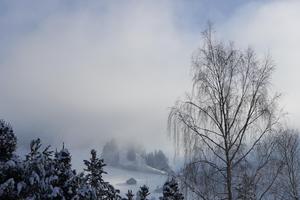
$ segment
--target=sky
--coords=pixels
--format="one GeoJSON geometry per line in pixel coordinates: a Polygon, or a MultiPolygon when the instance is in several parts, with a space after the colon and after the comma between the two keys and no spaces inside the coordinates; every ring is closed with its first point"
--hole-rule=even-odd
{"type": "Polygon", "coordinates": [[[142,144],[148,149],[162,149],[170,154],[173,150],[171,140],[167,134],[167,119],[170,108],[181,97],[191,89],[191,55],[201,44],[201,33],[204,29],[208,20],[213,22],[218,35],[221,39],[234,41],[239,48],[253,47],[261,56],[269,52],[277,66],[272,81],[272,90],[282,93],[280,105],[288,114],[285,120],[292,127],[299,128],[300,116],[300,94],[298,90],[300,39],[300,2],[295,0],[277,1],[266,0],[254,1],[230,0],[226,1],[216,0],[193,0],[187,1],[179,0],[127,1],[89,0],[85,1],[53,0],[40,1],[36,0],[21,1],[7,0],[0,0],[0,117],[11,123],[18,138],[19,148],[27,147],[30,140],[39,137],[46,143],[58,148],[64,141],[67,147],[76,152],[83,152],[91,148],[101,149],[102,144],[113,137],[142,144]]]}

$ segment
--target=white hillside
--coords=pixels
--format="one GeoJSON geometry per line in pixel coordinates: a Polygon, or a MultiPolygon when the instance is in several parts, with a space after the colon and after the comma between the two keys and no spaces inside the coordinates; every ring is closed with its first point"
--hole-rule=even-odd
{"type": "Polygon", "coordinates": [[[128,158],[127,154],[120,154],[119,167],[124,169],[138,171],[142,172],[159,174],[166,175],[166,172],[156,169],[147,165],[145,159],[140,155],[136,153],[134,153],[134,159],[130,160],[128,158]]]}
{"type": "Polygon", "coordinates": [[[139,187],[145,184],[149,187],[149,190],[151,194],[150,197],[154,197],[158,200],[158,197],[162,195],[161,193],[157,193],[156,194],[155,189],[160,188],[162,187],[164,183],[167,179],[167,175],[163,174],[153,173],[138,171],[123,169],[110,166],[105,166],[105,170],[108,174],[105,175],[104,179],[110,182],[115,188],[120,189],[122,196],[129,190],[132,190],[135,195],[138,190],[139,190],[139,187]],[[133,185],[126,184],[126,181],[131,178],[134,178],[137,182],[137,184],[133,185]]]}

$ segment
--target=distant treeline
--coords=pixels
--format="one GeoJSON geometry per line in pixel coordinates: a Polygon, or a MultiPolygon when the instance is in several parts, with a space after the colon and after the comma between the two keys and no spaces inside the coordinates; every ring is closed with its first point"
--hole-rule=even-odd
{"type": "Polygon", "coordinates": [[[147,153],[144,148],[139,145],[132,145],[125,147],[121,149],[115,139],[112,139],[104,145],[102,152],[102,156],[107,164],[114,166],[118,166],[118,165],[122,164],[121,161],[120,157],[122,154],[126,154],[125,155],[126,160],[134,162],[137,158],[137,156],[139,156],[144,160],[147,165],[156,169],[157,169],[169,172],[171,170],[168,159],[162,150],[156,150],[153,152],[147,153]]]}

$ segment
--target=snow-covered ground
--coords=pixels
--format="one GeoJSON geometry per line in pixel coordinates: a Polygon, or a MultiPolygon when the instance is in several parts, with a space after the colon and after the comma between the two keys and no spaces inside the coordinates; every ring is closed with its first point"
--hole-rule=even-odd
{"type": "Polygon", "coordinates": [[[157,198],[162,195],[154,192],[155,189],[162,186],[166,180],[168,175],[155,173],[150,173],[137,171],[129,170],[107,166],[106,165],[105,170],[108,174],[103,178],[107,181],[108,181],[118,189],[120,189],[122,197],[128,190],[132,190],[135,195],[139,188],[139,187],[145,184],[149,187],[150,194],[150,200],[152,196],[153,197],[157,198]],[[137,181],[137,185],[130,185],[126,184],[126,181],[131,178],[133,178],[137,181]]]}

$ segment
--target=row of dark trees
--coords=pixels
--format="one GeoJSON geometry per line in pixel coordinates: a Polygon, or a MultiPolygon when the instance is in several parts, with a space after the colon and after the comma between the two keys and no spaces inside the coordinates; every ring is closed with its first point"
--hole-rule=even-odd
{"type": "MultiPolygon", "coordinates": [[[[280,129],[280,132],[277,132],[261,140],[249,155],[238,165],[234,168],[232,181],[233,185],[233,199],[246,200],[268,199],[282,200],[296,200],[300,199],[300,140],[298,131],[291,129],[280,129]]],[[[208,163],[203,154],[195,155],[188,161],[187,161],[180,174],[180,179],[185,190],[185,197],[188,199],[218,199],[225,196],[224,191],[225,187],[224,180],[227,176],[223,176],[225,170],[220,162],[208,163]]]]}
{"type": "Polygon", "coordinates": [[[193,89],[186,98],[177,102],[169,116],[169,131],[175,139],[175,143],[179,150],[183,146],[186,163],[180,175],[187,194],[193,199],[201,199],[205,200],[216,199],[224,199],[228,200],[239,199],[249,200],[266,199],[300,199],[300,169],[299,132],[284,127],[279,121],[282,116],[277,104],[279,95],[271,90],[270,79],[275,66],[269,56],[263,59],[259,58],[252,49],[241,50],[236,48],[231,41],[228,45],[217,39],[212,28],[209,24],[207,29],[203,33],[203,46],[196,51],[192,58],[193,74],[193,89]]]}
{"type": "Polygon", "coordinates": [[[102,152],[102,156],[106,162],[108,164],[112,166],[116,166],[120,165],[120,160],[121,152],[126,151],[126,159],[129,161],[135,161],[137,157],[137,155],[141,156],[141,158],[145,160],[146,164],[154,168],[165,171],[170,172],[171,170],[167,156],[164,154],[162,150],[156,150],[152,152],[147,153],[144,149],[143,147],[136,145],[133,144],[127,147],[128,148],[123,148],[122,151],[121,151],[117,142],[115,139],[113,139],[106,143],[103,148],[102,152]]]}
{"type": "MultiPolygon", "coordinates": [[[[11,126],[3,120],[0,120],[0,199],[7,200],[122,200],[130,200],[134,199],[143,200],[147,200],[150,193],[148,187],[143,185],[135,196],[130,190],[123,199],[120,195],[120,191],[116,189],[108,182],[103,179],[104,169],[104,160],[99,158],[95,150],[91,150],[91,156],[89,160],[84,160],[84,172],[78,173],[72,168],[70,152],[63,146],[61,150],[54,152],[50,150],[50,146],[43,148],[40,139],[33,140],[30,145],[30,150],[23,160],[15,153],[17,143],[17,139],[11,126]]],[[[164,189],[163,196],[159,199],[166,200],[182,200],[183,197],[179,190],[177,183],[173,178],[164,184],[164,189]]]]}
{"type": "Polygon", "coordinates": [[[167,171],[167,172],[171,171],[170,167],[168,163],[169,163],[168,159],[165,154],[164,154],[162,150],[156,150],[153,152],[151,152],[145,155],[144,157],[146,161],[146,164],[152,167],[160,170],[167,171]]]}

